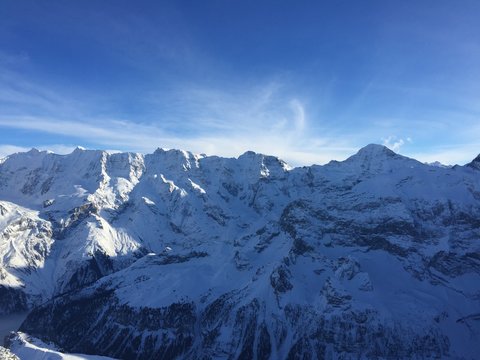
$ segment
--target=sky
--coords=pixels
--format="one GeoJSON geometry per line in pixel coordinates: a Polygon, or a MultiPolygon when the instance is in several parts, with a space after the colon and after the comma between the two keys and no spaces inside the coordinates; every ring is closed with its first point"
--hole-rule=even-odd
{"type": "Polygon", "coordinates": [[[480,2],[465,0],[294,1],[206,0],[202,1],[88,0],[50,1],[0,0],[0,157],[34,147],[66,154],[77,146],[114,151],[152,152],[157,148],[177,148],[210,155],[237,156],[248,150],[278,156],[294,166],[318,164],[344,159],[370,143],[384,144],[396,152],[426,162],[440,161],[445,164],[466,164],[480,153],[480,2]]]}

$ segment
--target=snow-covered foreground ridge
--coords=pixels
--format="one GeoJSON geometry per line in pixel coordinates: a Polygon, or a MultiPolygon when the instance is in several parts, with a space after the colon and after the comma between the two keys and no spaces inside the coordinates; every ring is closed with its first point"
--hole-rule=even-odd
{"type": "Polygon", "coordinates": [[[292,169],[275,157],[248,152],[236,159],[196,155],[180,150],[159,150],[147,155],[127,153],[114,154],[80,149],[64,156],[34,150],[9,156],[0,162],[0,312],[7,313],[33,309],[20,330],[71,353],[93,354],[125,359],[210,359],[409,358],[476,358],[480,350],[480,157],[465,166],[444,167],[430,166],[399,155],[380,145],[368,145],[345,161],[292,169]]]}
{"type": "Polygon", "coordinates": [[[23,333],[19,332],[9,340],[9,345],[11,350],[9,354],[5,348],[3,354],[0,346],[0,360],[77,360],[116,360],[111,358],[93,355],[75,354],[70,354],[62,353],[50,344],[44,344],[41,340],[28,336],[23,333]]]}

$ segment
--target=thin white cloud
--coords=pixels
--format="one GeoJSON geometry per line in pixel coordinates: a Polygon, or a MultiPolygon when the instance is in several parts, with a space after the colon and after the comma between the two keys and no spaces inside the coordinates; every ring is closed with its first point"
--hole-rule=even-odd
{"type": "MultiPolygon", "coordinates": [[[[80,142],[96,144],[103,148],[114,148],[128,151],[149,152],[158,147],[187,149],[199,153],[205,153],[232,157],[237,156],[248,150],[279,156],[294,165],[305,165],[313,163],[323,163],[335,158],[339,159],[344,158],[351,154],[354,150],[347,142],[336,139],[327,139],[309,138],[303,135],[300,139],[298,114],[292,114],[288,122],[290,126],[283,126],[273,130],[269,123],[260,124],[251,123],[251,128],[244,128],[245,124],[221,131],[215,130],[210,135],[208,131],[202,131],[201,135],[185,136],[179,136],[168,133],[157,125],[143,125],[127,121],[107,120],[92,122],[84,122],[28,117],[0,118],[0,127],[15,128],[76,138],[80,142]]],[[[298,102],[297,107],[302,106],[298,102]]],[[[70,148],[66,147],[67,153],[70,148]]],[[[65,152],[63,148],[59,151],[65,152]]]]}
{"type": "MultiPolygon", "coordinates": [[[[400,149],[405,143],[405,140],[401,139],[403,138],[398,138],[395,136],[389,136],[386,138],[382,139],[383,143],[383,145],[387,147],[396,152],[398,152],[400,149]]],[[[406,141],[409,141],[410,138],[409,137],[406,141]]]]}
{"type": "Polygon", "coordinates": [[[30,113],[59,114],[77,113],[81,113],[82,107],[81,103],[69,97],[63,95],[44,86],[31,81],[16,72],[9,70],[5,67],[0,66],[0,104],[2,107],[2,115],[6,113],[30,113]]]}
{"type": "MultiPolygon", "coordinates": [[[[284,81],[274,80],[245,85],[232,84],[216,87],[206,87],[195,84],[178,85],[167,93],[150,93],[144,100],[147,108],[158,110],[142,122],[135,120],[123,120],[88,116],[97,112],[95,102],[79,102],[72,93],[57,91],[29,80],[17,73],[0,68],[0,128],[23,129],[44,137],[40,143],[45,143],[47,139],[53,143],[76,143],[106,149],[116,149],[124,151],[151,152],[157,147],[186,149],[194,152],[228,156],[237,156],[248,150],[279,156],[292,165],[321,164],[333,159],[342,160],[366,144],[379,139],[386,133],[404,133],[402,125],[412,127],[412,122],[404,122],[400,117],[377,124],[371,119],[362,119],[361,123],[367,126],[346,122],[339,128],[340,119],[329,119],[319,124],[320,114],[312,114],[308,99],[304,99],[284,81]]],[[[433,149],[429,152],[418,152],[412,155],[423,161],[438,160],[445,163],[464,162],[469,161],[471,155],[480,151],[473,146],[456,149],[433,149]]],[[[438,133],[452,127],[448,121],[437,122],[430,119],[416,122],[413,135],[417,142],[419,130],[424,135],[433,129],[438,133]]],[[[390,136],[383,139],[383,143],[395,151],[410,149],[411,138],[390,136]]],[[[463,126],[455,131],[465,139],[480,136],[480,127],[463,126]]],[[[12,145],[0,145],[0,155],[29,149],[12,145]]],[[[61,153],[71,152],[72,146],[65,145],[39,147],[61,153]]],[[[455,114],[458,124],[463,118],[468,126],[475,122],[471,115],[455,114]]],[[[353,106],[343,117],[355,116],[359,107],[353,106]]],[[[116,102],[112,102],[102,110],[107,114],[116,102]]],[[[0,137],[0,143],[11,144],[11,140],[0,137]]],[[[361,96],[368,94],[371,84],[361,96]]]]}
{"type": "Polygon", "coordinates": [[[77,138],[87,142],[97,143],[102,145],[127,146],[131,146],[143,149],[150,148],[152,144],[157,143],[162,141],[165,135],[160,128],[153,126],[143,125],[127,121],[111,120],[98,120],[94,122],[90,121],[66,120],[37,117],[0,117],[0,126],[4,127],[28,130],[77,138]]]}
{"type": "MultiPolygon", "coordinates": [[[[294,166],[325,163],[333,159],[342,160],[349,156],[358,150],[358,146],[354,144],[352,139],[347,136],[340,138],[320,138],[313,136],[302,135],[300,144],[298,136],[291,137],[288,133],[296,131],[297,126],[289,127],[283,126],[272,131],[260,126],[254,131],[236,131],[216,133],[209,136],[208,132],[198,136],[175,136],[168,134],[156,125],[141,125],[128,121],[106,120],[93,123],[35,118],[26,118],[4,119],[0,118],[0,127],[17,128],[73,137],[77,138],[79,143],[85,143],[98,144],[99,148],[109,149],[114,148],[122,151],[151,152],[157,147],[186,149],[194,152],[231,157],[235,157],[248,150],[278,156],[294,166]]],[[[408,149],[402,153],[423,162],[432,162],[439,161],[444,164],[464,164],[472,160],[480,151],[479,144],[472,143],[451,147],[433,148],[428,151],[413,151],[408,149]]],[[[54,145],[32,146],[42,150],[48,150],[61,154],[70,153],[76,146],[54,145]]],[[[409,138],[403,140],[392,136],[383,140],[385,145],[396,151],[404,144],[411,142],[409,138]]],[[[28,151],[30,148],[11,145],[0,145],[0,158],[15,152],[28,151]]],[[[296,124],[293,117],[290,123],[296,124]]]]}
{"type": "Polygon", "coordinates": [[[294,115],[293,118],[295,125],[295,130],[300,133],[305,129],[306,123],[306,119],[305,110],[303,105],[299,100],[295,99],[294,99],[290,101],[290,106],[293,111],[294,115]]]}
{"type": "Polygon", "coordinates": [[[261,85],[233,87],[229,90],[201,87],[190,84],[176,87],[166,99],[159,95],[152,94],[148,100],[151,106],[159,108],[158,119],[149,123],[134,121],[88,117],[84,113],[94,113],[92,109],[84,111],[88,106],[76,101],[71,101],[69,97],[33,83],[12,72],[0,71],[0,103],[13,104],[12,108],[22,109],[22,115],[0,111],[0,127],[25,130],[43,134],[48,134],[71,138],[77,142],[103,148],[145,152],[149,152],[158,147],[181,148],[201,153],[207,153],[225,156],[237,156],[248,150],[277,155],[295,165],[324,162],[333,158],[338,159],[350,154],[336,149],[349,148],[346,135],[342,140],[326,136],[312,136],[304,102],[286,90],[285,86],[276,81],[271,81],[261,85]]]}

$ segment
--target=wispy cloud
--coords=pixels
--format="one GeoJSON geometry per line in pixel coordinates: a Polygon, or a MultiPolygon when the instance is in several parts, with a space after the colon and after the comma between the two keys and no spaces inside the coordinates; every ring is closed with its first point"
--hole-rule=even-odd
{"type": "Polygon", "coordinates": [[[24,76],[15,71],[11,70],[8,66],[3,66],[0,62],[0,105],[2,108],[0,114],[5,115],[6,113],[17,114],[67,114],[73,111],[77,113],[81,112],[82,108],[81,102],[75,100],[71,97],[63,95],[47,86],[29,80],[24,76]]]}
{"type": "Polygon", "coordinates": [[[410,137],[405,138],[405,139],[394,136],[391,135],[386,138],[382,139],[382,141],[383,145],[387,147],[396,152],[398,152],[403,145],[407,143],[411,143],[412,141],[410,137]]]}
{"type": "MultiPolygon", "coordinates": [[[[168,92],[151,92],[143,99],[149,109],[156,109],[150,119],[136,120],[100,117],[87,115],[95,112],[94,105],[71,100],[72,96],[68,92],[60,93],[26,79],[18,73],[0,69],[0,103],[7,105],[0,112],[0,128],[19,129],[38,134],[47,142],[58,143],[58,138],[69,138],[69,142],[109,149],[113,148],[128,151],[151,152],[157,147],[180,148],[196,152],[230,156],[237,156],[248,150],[276,155],[295,165],[326,162],[332,159],[345,158],[354,151],[346,133],[340,138],[329,135],[318,136],[311,130],[312,122],[305,104],[287,84],[274,80],[247,85],[234,85],[226,87],[208,87],[195,84],[178,84],[168,92]],[[8,107],[22,111],[7,111],[8,107]]],[[[14,151],[19,149],[5,147],[14,151]]]]}
{"type": "Polygon", "coordinates": [[[193,131],[182,136],[164,129],[161,124],[144,124],[123,120],[97,119],[93,121],[83,121],[36,117],[8,117],[0,116],[0,127],[28,130],[40,133],[66,136],[76,139],[81,143],[97,144],[104,148],[116,148],[129,151],[149,152],[158,147],[173,148],[181,148],[193,151],[226,156],[237,156],[248,150],[277,155],[295,165],[314,163],[323,163],[334,158],[343,158],[351,154],[354,149],[347,142],[338,139],[320,138],[309,135],[304,106],[299,100],[295,99],[286,104],[287,113],[281,115],[269,114],[267,110],[260,108],[260,115],[251,116],[245,121],[241,121],[243,115],[234,110],[224,108],[222,120],[213,116],[199,119],[188,127],[198,128],[198,132],[193,131]]]}
{"type": "MultiPolygon", "coordinates": [[[[478,37],[470,31],[475,24],[474,11],[462,9],[454,19],[443,9],[436,9],[434,17],[424,17],[424,9],[412,12],[400,6],[393,17],[380,17],[374,28],[352,26],[345,29],[350,36],[332,39],[328,29],[338,23],[337,19],[328,17],[319,23],[316,18],[293,27],[278,26],[276,19],[271,30],[260,34],[253,27],[245,28],[236,11],[216,6],[199,9],[172,4],[151,3],[144,6],[77,6],[56,4],[36,7],[27,14],[19,10],[14,17],[8,16],[0,25],[8,50],[0,50],[0,143],[5,151],[16,151],[26,144],[42,147],[46,144],[77,144],[89,147],[147,152],[159,147],[177,148],[226,156],[237,156],[247,150],[278,155],[294,165],[323,163],[331,159],[341,160],[367,143],[380,142],[401,153],[444,162],[466,162],[480,151],[479,105],[478,98],[480,73],[477,65],[480,54],[478,37]],[[347,39],[349,46],[329,47],[347,39]],[[312,39],[323,46],[310,46],[312,39]],[[440,145],[459,144],[449,149],[440,145]],[[48,39],[53,36],[58,40],[54,44],[48,39]],[[225,21],[211,22],[216,17],[225,21]]],[[[259,16],[244,15],[254,23],[259,16]]],[[[288,21],[296,18],[283,14],[288,21]]]]}
{"type": "MultiPolygon", "coordinates": [[[[315,135],[311,130],[311,122],[305,103],[285,84],[278,81],[268,81],[250,85],[222,87],[208,87],[191,84],[176,85],[169,93],[148,93],[144,101],[150,109],[156,109],[155,118],[135,120],[89,116],[96,111],[93,105],[72,99],[72,94],[67,91],[62,93],[27,79],[19,73],[0,67],[0,102],[3,106],[0,112],[0,127],[25,130],[42,138],[41,144],[48,142],[57,143],[63,136],[70,143],[131,151],[148,152],[158,147],[181,148],[198,152],[228,156],[237,156],[248,150],[277,155],[295,165],[314,163],[323,163],[334,158],[340,159],[350,155],[353,150],[346,136],[341,139],[335,137],[315,135]]],[[[18,151],[26,148],[5,145],[3,153],[18,151]]]]}
{"type": "MultiPolygon", "coordinates": [[[[147,101],[160,108],[158,121],[143,122],[86,116],[82,113],[82,104],[33,84],[26,82],[18,93],[19,101],[37,104],[49,115],[9,115],[0,113],[0,128],[20,129],[35,133],[39,136],[52,139],[51,143],[58,144],[58,137],[68,137],[68,143],[107,149],[118,149],[124,151],[151,152],[157,147],[186,149],[198,153],[214,154],[224,156],[237,156],[248,150],[279,156],[294,166],[325,163],[333,159],[341,160],[349,156],[365,144],[378,141],[392,149],[426,162],[440,161],[444,163],[465,163],[479,151],[473,142],[453,148],[432,147],[427,149],[412,148],[412,140],[408,137],[380,136],[390,128],[386,125],[373,133],[370,129],[353,128],[349,131],[335,132],[331,127],[319,125],[318,115],[312,119],[304,100],[297,97],[281,83],[273,82],[248,88],[237,88],[228,92],[217,89],[188,86],[178,87],[166,99],[158,100],[153,93],[147,101]],[[63,105],[64,113],[76,115],[72,118],[57,115],[53,110],[55,101],[63,105]],[[165,109],[165,102],[170,103],[169,107],[165,109]]],[[[37,147],[63,153],[69,152],[74,146],[69,145],[41,145],[37,147]]],[[[12,145],[4,145],[0,150],[1,155],[28,149],[12,145]]],[[[472,128],[470,132],[478,132],[478,128],[472,128]]]]}
{"type": "MultiPolygon", "coordinates": [[[[462,127],[455,132],[460,135],[459,145],[457,149],[446,149],[435,147],[420,149],[421,140],[413,144],[407,136],[392,136],[388,134],[409,134],[405,128],[414,129],[416,140],[434,129],[439,132],[451,127],[450,122],[429,120],[413,122],[397,117],[390,124],[387,118],[379,122],[363,118],[360,124],[344,122],[341,128],[338,123],[322,114],[314,113],[309,105],[312,101],[301,96],[297,88],[283,78],[260,79],[256,82],[210,85],[180,82],[170,87],[168,91],[153,90],[140,94],[144,105],[149,109],[148,116],[134,119],[130,116],[117,116],[113,110],[117,104],[113,99],[101,108],[114,115],[106,116],[96,115],[98,102],[83,98],[78,99],[72,92],[36,82],[0,64],[0,128],[20,129],[43,139],[37,145],[32,135],[32,146],[64,153],[73,148],[71,144],[126,151],[150,152],[158,147],[187,149],[194,152],[230,156],[237,156],[248,150],[279,156],[294,166],[316,163],[321,164],[333,159],[342,160],[369,142],[380,142],[394,150],[416,157],[423,161],[434,161],[464,163],[480,150],[475,148],[474,134],[480,135],[480,128],[468,125],[468,132],[462,127]],[[57,144],[46,147],[46,143],[57,144]]],[[[0,155],[28,149],[0,136],[0,155]]],[[[470,125],[475,123],[474,115],[457,113],[458,121],[467,119],[470,125]]],[[[353,119],[361,108],[356,105],[343,115],[353,119]]],[[[441,113],[436,113],[435,118],[440,118],[441,113]]]]}

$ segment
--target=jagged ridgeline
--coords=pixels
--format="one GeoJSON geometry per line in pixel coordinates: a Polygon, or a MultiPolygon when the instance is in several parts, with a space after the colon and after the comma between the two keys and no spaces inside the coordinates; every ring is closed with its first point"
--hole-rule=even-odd
{"type": "Polygon", "coordinates": [[[399,155],[380,145],[369,145],[343,162],[291,169],[279,158],[248,152],[238,158],[197,155],[179,150],[158,150],[148,155],[81,150],[63,156],[34,150],[12,155],[0,161],[0,313],[31,311],[19,330],[43,341],[53,343],[66,352],[103,355],[121,359],[377,359],[477,358],[480,350],[480,157],[465,166],[444,167],[427,165],[399,155]]]}

